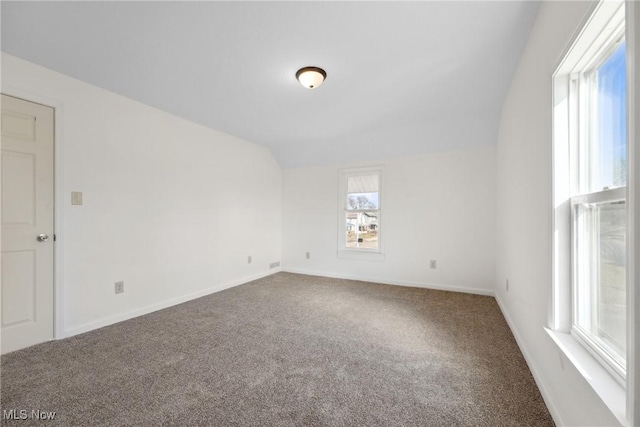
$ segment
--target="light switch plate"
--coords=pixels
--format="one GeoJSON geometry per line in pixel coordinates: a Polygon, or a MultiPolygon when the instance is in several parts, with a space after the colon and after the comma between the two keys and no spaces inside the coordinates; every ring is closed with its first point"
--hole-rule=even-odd
{"type": "Polygon", "coordinates": [[[71,195],[71,201],[72,205],[82,205],[83,203],[83,196],[82,192],[72,192],[71,195]]]}

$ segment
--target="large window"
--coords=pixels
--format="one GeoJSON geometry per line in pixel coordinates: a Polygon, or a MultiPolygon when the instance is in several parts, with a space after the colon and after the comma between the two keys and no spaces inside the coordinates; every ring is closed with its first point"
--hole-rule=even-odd
{"type": "Polygon", "coordinates": [[[339,228],[339,252],[381,253],[381,213],[382,168],[376,167],[344,170],[340,172],[339,228]]]}
{"type": "Polygon", "coordinates": [[[555,105],[554,140],[554,189],[556,239],[555,269],[556,285],[562,289],[555,296],[563,294],[562,286],[568,287],[568,305],[556,304],[556,318],[566,317],[569,331],[581,343],[623,384],[626,376],[627,342],[627,237],[628,233],[627,190],[627,73],[624,16],[624,4],[611,2],[602,9],[609,13],[583,32],[565,59],[554,79],[555,105]]]}
{"type": "Polygon", "coordinates": [[[574,254],[573,279],[573,331],[605,360],[619,374],[624,376],[626,368],[626,257],[627,212],[626,205],[627,159],[626,138],[626,71],[624,29],[622,25],[610,41],[602,47],[600,54],[592,56],[594,61],[572,76],[570,98],[575,96],[575,108],[570,117],[571,128],[576,135],[573,153],[576,168],[573,185],[572,208],[572,230],[574,254]]]}
{"type": "Polygon", "coordinates": [[[626,132],[626,71],[624,31],[622,27],[617,29],[614,37],[604,45],[598,55],[593,55],[593,62],[574,74],[571,81],[570,98],[575,98],[575,107],[570,116],[570,131],[576,134],[573,161],[576,168],[572,185],[572,230],[574,254],[573,279],[573,332],[602,357],[620,375],[624,377],[626,370],[626,258],[627,213],[626,204],[627,163],[626,132]]]}

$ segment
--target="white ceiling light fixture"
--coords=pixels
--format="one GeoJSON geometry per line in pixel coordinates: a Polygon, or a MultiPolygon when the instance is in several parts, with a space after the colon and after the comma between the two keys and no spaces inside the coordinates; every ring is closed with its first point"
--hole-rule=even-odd
{"type": "Polygon", "coordinates": [[[326,78],[326,72],[322,69],[318,67],[308,66],[310,67],[304,67],[297,71],[296,76],[301,85],[309,89],[314,89],[320,86],[326,78]]]}

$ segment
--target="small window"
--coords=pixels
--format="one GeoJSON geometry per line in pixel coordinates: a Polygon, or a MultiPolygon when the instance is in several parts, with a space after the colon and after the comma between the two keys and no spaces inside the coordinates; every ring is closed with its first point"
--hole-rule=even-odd
{"type": "Polygon", "coordinates": [[[344,251],[368,253],[381,253],[381,202],[382,168],[359,168],[340,171],[339,232],[339,251],[344,251]]]}
{"type": "Polygon", "coordinates": [[[347,190],[345,212],[345,231],[346,247],[350,248],[373,249],[377,250],[379,246],[378,234],[379,228],[379,186],[380,176],[376,173],[368,174],[355,174],[347,176],[347,190]]]}

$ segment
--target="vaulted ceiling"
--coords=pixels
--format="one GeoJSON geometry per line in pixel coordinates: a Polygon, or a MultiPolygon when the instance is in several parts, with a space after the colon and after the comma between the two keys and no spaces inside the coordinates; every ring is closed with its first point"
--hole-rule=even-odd
{"type": "Polygon", "coordinates": [[[387,157],[495,144],[503,101],[540,4],[522,1],[422,2],[180,2],[2,2],[2,51],[194,121],[270,148],[284,168],[326,163],[350,163],[387,157]],[[328,75],[324,85],[314,90],[303,89],[295,79],[295,71],[308,65],[324,67],[328,75]]]}

